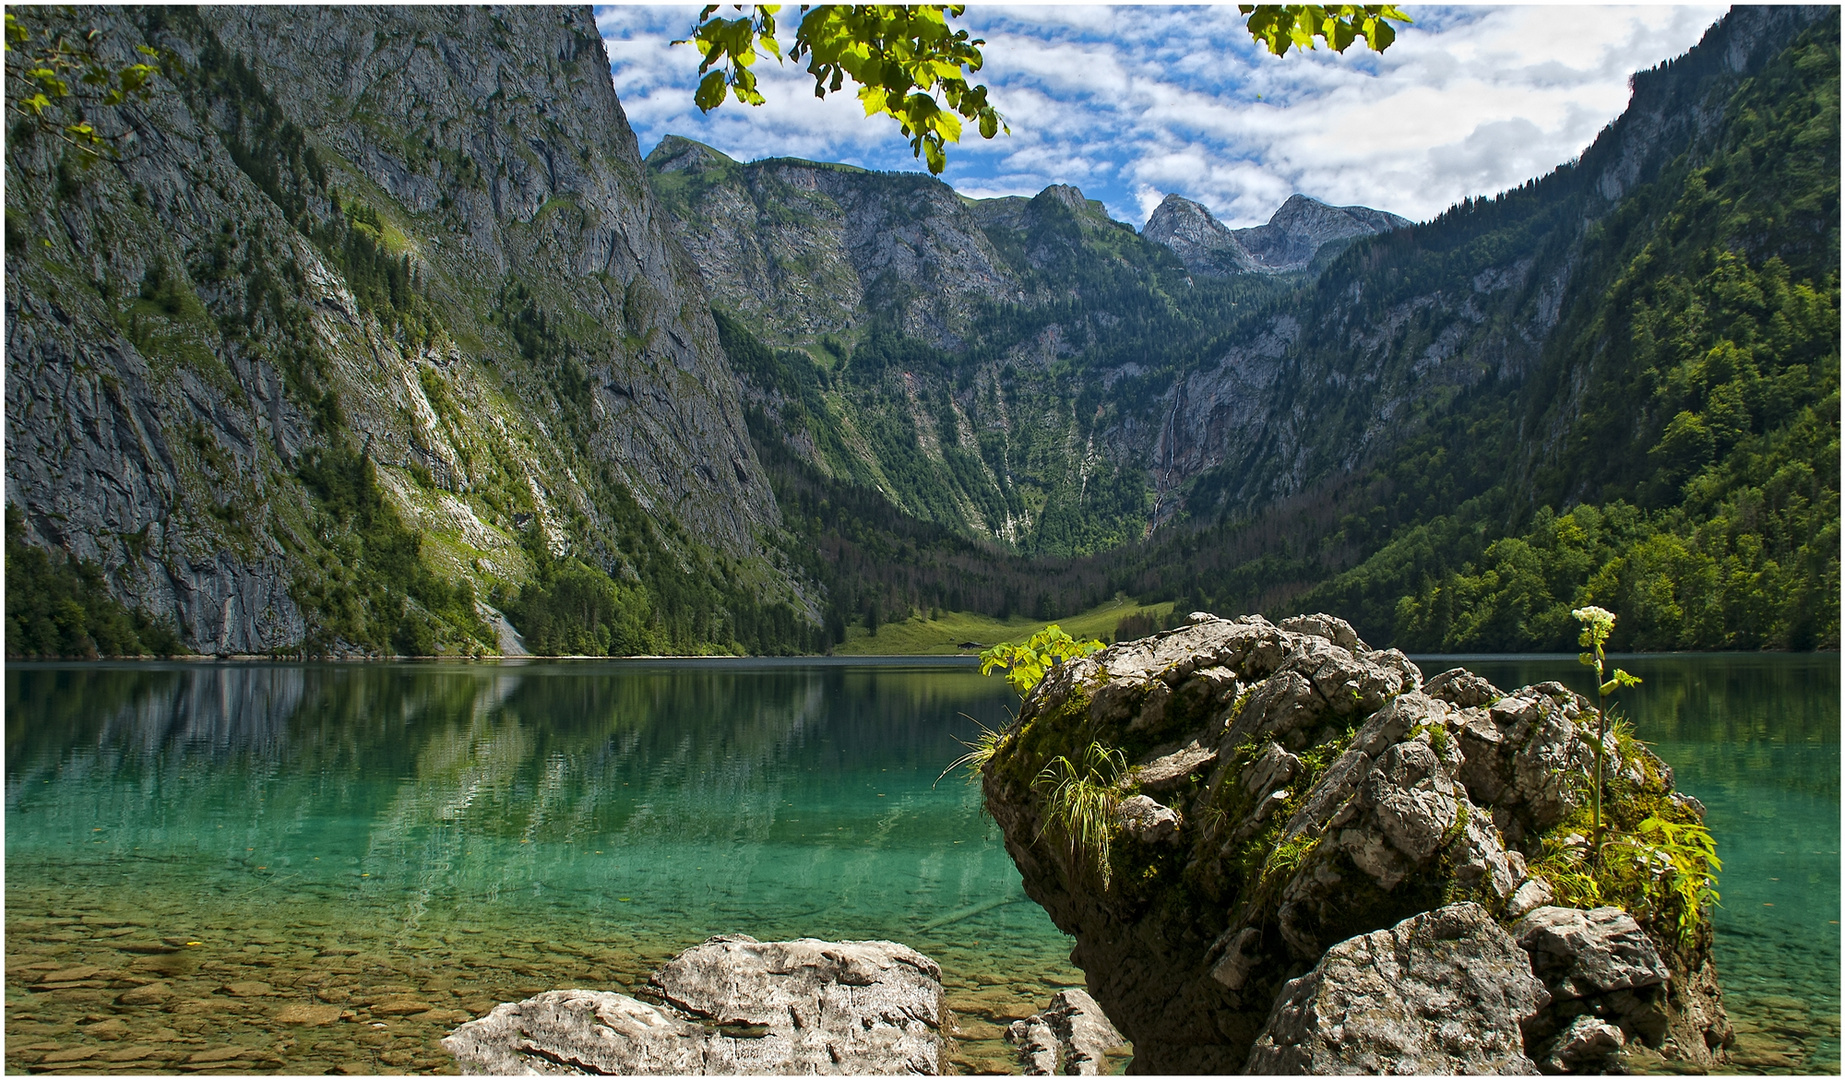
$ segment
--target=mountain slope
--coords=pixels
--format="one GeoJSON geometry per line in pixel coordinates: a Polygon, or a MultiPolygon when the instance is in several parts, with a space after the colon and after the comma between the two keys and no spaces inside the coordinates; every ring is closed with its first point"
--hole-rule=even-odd
{"type": "Polygon", "coordinates": [[[779,513],[753,450],[698,276],[662,226],[590,16],[583,10],[205,8],[41,11],[39,31],[94,28],[116,56],[146,41],[172,54],[154,98],[98,120],[136,131],[128,153],[83,172],[46,139],[10,138],[7,158],[8,502],[20,509],[24,540],[89,559],[129,605],[173,621],[189,648],[220,653],[287,650],[450,651],[495,647],[487,596],[516,600],[520,587],[560,559],[614,575],[609,601],[639,619],[656,649],[722,646],[775,604],[812,608],[778,563],[779,513]]]}
{"type": "Polygon", "coordinates": [[[1155,403],[1180,369],[1210,353],[1259,303],[1293,288],[1322,247],[1354,236],[1354,222],[1389,218],[1359,207],[1336,211],[1306,199],[1292,200],[1271,225],[1242,232],[1269,272],[1230,279],[1194,279],[1172,252],[1117,221],[1073,187],[1055,184],[1032,198],[964,199],[935,179],[784,159],[740,164],[701,144],[669,135],[648,157],[651,178],[719,307],[781,362],[739,364],[748,393],[791,450],[828,476],[881,491],[900,510],[1035,555],[1087,554],[1138,538],[1174,512],[1157,471],[1162,411],[1155,403]]]}
{"type": "MultiPolygon", "coordinates": [[[[1094,604],[1101,585],[1223,610],[1326,608],[1352,613],[1371,639],[1421,647],[1569,648],[1569,607],[1597,599],[1627,613],[1622,640],[1651,647],[1800,647],[1837,640],[1837,554],[1828,554],[1837,487],[1827,400],[1836,392],[1836,147],[1836,89],[1810,51],[1838,33],[1828,8],[1739,8],[1688,55],[1636,77],[1633,104],[1577,161],[1492,199],[1468,200],[1433,222],[1354,239],[1320,273],[1277,278],[1212,310],[1160,263],[1112,308],[1080,279],[1080,253],[1056,268],[1076,302],[1052,314],[1013,304],[1004,317],[1064,337],[1038,402],[1097,401],[1083,444],[1113,454],[1123,476],[1143,475],[1148,540],[1037,568],[1040,594],[1094,604]],[[1138,334],[1111,337],[1103,322],[1131,311],[1144,321],[1138,334]],[[1721,192],[1709,164],[1722,154],[1737,160],[1721,192]],[[1646,347],[1670,328],[1670,348],[1646,347]]],[[[939,378],[980,382],[994,354],[1015,361],[1020,342],[977,321],[961,354],[938,349],[939,378]]],[[[789,434],[788,411],[774,395],[755,433],[815,462],[789,434]]],[[[833,406],[843,426],[865,412],[843,397],[833,406]]],[[[782,377],[745,375],[753,399],[782,377]]],[[[782,349],[787,374],[808,361],[782,349]]]]}
{"type": "Polygon", "coordinates": [[[1838,641],[1837,482],[1837,9],[1738,8],[1686,56],[1636,78],[1633,106],[1574,164],[1495,199],[1466,203],[1431,223],[1355,244],[1316,284],[1317,297],[1287,314],[1329,332],[1290,353],[1288,390],[1275,393],[1247,457],[1202,475],[1188,494],[1194,511],[1213,505],[1226,525],[1182,571],[1149,552],[1146,573],[1225,605],[1324,606],[1350,614],[1370,638],[1423,649],[1569,648],[1575,637],[1569,608],[1592,601],[1628,614],[1618,644],[1651,648],[1809,647],[1838,641]]]}

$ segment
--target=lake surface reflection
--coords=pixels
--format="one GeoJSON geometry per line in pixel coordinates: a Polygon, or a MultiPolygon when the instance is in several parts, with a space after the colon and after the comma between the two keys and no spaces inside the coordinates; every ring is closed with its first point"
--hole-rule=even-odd
{"type": "MultiPolygon", "coordinates": [[[[7,1066],[14,1071],[453,1071],[434,1040],[493,1003],[568,984],[633,989],[668,956],[715,933],[897,939],[939,960],[961,1032],[954,1064],[969,1070],[1004,1065],[1003,1026],[1082,977],[1067,961],[1069,942],[1028,899],[973,788],[939,775],[978,723],[1003,725],[1017,699],[963,662],[853,660],[334,665],[10,665],[7,670],[7,1066]]],[[[1621,661],[1649,681],[1625,696],[1643,737],[1677,768],[1680,786],[1705,800],[1725,858],[1718,961],[1752,1068],[1838,1069],[1838,670],[1836,657],[1665,657],[1621,661]]],[[[1571,660],[1491,658],[1467,664],[1506,688],[1547,677],[1582,683],[1571,660]]],[[[1429,675],[1452,661],[1421,658],[1429,675]]]]}

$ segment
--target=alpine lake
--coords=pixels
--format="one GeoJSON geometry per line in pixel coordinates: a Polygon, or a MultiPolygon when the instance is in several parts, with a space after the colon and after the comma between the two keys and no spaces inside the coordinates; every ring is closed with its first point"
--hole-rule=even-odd
{"type": "MultiPolygon", "coordinates": [[[[1016,1072],[1004,1029],[1083,977],[1068,961],[1070,942],[1028,898],[974,787],[944,770],[978,729],[1007,724],[1017,696],[962,658],[907,660],[9,664],[6,672],[5,1059],[8,1072],[307,1073],[455,1072],[438,1039],[498,1003],[565,986],[634,991],[670,956],[715,934],[903,941],[939,962],[952,1015],[951,1071],[1016,1072]]],[[[1623,656],[1616,662],[1646,680],[1618,697],[1644,740],[1675,768],[1678,787],[1704,801],[1723,862],[1716,952],[1741,1073],[1840,1071],[1839,659],[1837,654],[1623,656]]],[[[1588,693],[1592,679],[1571,657],[1416,657],[1426,675],[1463,664],[1505,689],[1553,678],[1588,693]]]]}

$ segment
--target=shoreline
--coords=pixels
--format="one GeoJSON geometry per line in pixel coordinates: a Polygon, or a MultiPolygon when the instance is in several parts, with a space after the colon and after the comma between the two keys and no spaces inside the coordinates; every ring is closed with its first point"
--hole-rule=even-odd
{"type": "MultiPolygon", "coordinates": [[[[352,664],[424,663],[543,663],[561,661],[620,662],[624,661],[797,662],[863,662],[978,661],[980,653],[970,650],[958,653],[837,653],[776,655],[754,654],[641,654],[613,656],[586,654],[552,655],[524,654],[345,656],[313,656],[258,654],[175,654],[170,656],[120,655],[89,657],[5,657],[6,665],[83,664],[237,663],[352,664]]],[[[1844,655],[1840,650],[1761,650],[1640,652],[1606,653],[1612,659],[1629,659],[1688,657],[1780,657],[1844,655]]],[[[1575,658],[1575,653],[1560,652],[1548,653],[1533,652],[1477,653],[1405,653],[1408,658],[1420,664],[1424,660],[1459,663],[1473,661],[1545,661],[1575,658]]]]}

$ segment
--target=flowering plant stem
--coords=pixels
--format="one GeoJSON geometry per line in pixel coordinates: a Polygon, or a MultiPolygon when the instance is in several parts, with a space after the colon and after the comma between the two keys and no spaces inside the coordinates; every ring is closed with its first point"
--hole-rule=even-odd
{"type": "Polygon", "coordinates": [[[1612,632],[1616,617],[1613,613],[1596,606],[1588,606],[1571,611],[1583,626],[1579,644],[1590,651],[1579,654],[1579,662],[1595,670],[1598,685],[1597,736],[1595,743],[1595,774],[1592,801],[1592,849],[1599,853],[1605,831],[1602,816],[1609,696],[1619,687],[1639,684],[1642,680],[1618,668],[1611,673],[1607,669],[1604,647],[1612,632]]]}

